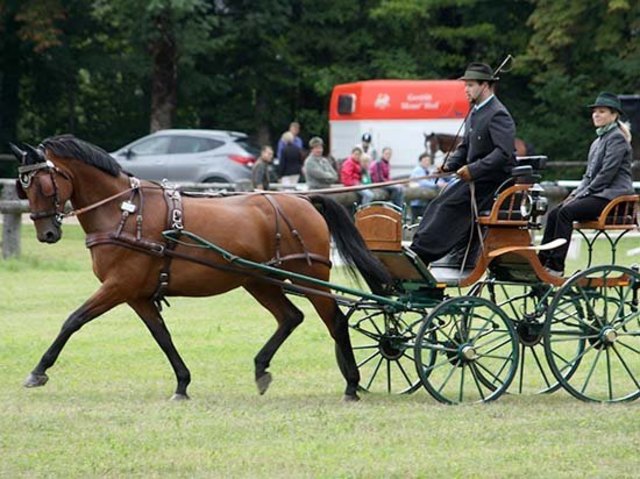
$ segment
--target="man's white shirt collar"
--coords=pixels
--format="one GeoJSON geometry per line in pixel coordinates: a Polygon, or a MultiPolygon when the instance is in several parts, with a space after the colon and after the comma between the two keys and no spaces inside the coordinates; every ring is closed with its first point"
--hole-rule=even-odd
{"type": "Polygon", "coordinates": [[[493,94],[490,96],[481,103],[474,106],[474,110],[477,111],[481,109],[483,107],[490,101],[494,98],[495,94],[493,94]]]}

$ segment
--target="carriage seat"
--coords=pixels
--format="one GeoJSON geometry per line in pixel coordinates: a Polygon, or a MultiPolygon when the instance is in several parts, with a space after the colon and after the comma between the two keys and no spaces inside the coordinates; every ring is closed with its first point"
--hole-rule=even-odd
{"type": "Polygon", "coordinates": [[[396,208],[389,204],[374,204],[376,205],[364,206],[358,209],[355,214],[355,224],[369,249],[373,251],[402,251],[402,213],[396,208]]]}
{"type": "Polygon", "coordinates": [[[596,220],[579,222],[574,222],[573,228],[577,230],[587,229],[600,230],[630,230],[638,228],[638,220],[640,195],[625,195],[616,198],[610,201],[596,220]]]}
{"type": "Polygon", "coordinates": [[[413,251],[403,246],[402,241],[402,232],[403,224],[401,211],[396,207],[390,204],[376,204],[360,207],[355,214],[355,223],[368,248],[385,266],[395,280],[406,281],[415,281],[434,285],[435,281],[428,268],[413,251]]]}

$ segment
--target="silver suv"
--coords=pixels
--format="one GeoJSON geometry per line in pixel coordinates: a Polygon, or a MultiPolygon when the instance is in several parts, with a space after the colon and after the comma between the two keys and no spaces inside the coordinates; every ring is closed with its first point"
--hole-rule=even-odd
{"type": "Polygon", "coordinates": [[[171,181],[232,183],[241,180],[251,179],[251,168],[259,153],[259,149],[250,144],[247,134],[232,131],[212,130],[171,129],[159,131],[130,143],[111,154],[122,166],[127,171],[140,178],[151,180],[167,179],[171,181]]]}

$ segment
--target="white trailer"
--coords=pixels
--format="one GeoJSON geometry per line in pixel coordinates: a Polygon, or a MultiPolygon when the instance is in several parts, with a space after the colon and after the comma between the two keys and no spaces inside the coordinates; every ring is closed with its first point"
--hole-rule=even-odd
{"type": "Polygon", "coordinates": [[[384,147],[391,147],[394,152],[391,163],[391,177],[399,177],[408,175],[417,163],[418,156],[425,151],[423,135],[433,133],[457,134],[470,106],[464,93],[464,82],[456,80],[371,80],[335,86],[331,98],[329,118],[330,128],[329,141],[331,155],[339,160],[348,156],[355,145],[361,143],[362,133],[371,133],[372,142],[379,154],[384,147]]]}

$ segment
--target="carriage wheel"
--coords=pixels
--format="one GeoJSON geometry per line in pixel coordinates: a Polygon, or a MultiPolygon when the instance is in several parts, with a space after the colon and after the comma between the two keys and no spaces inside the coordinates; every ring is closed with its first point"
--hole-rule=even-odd
{"type": "MultiPolygon", "coordinates": [[[[412,311],[398,312],[390,312],[376,303],[366,304],[358,303],[349,310],[347,317],[349,324],[352,347],[361,378],[360,383],[361,390],[372,392],[383,392],[391,394],[403,394],[415,392],[420,386],[420,380],[414,366],[413,347],[416,329],[424,317],[424,313],[412,311]]],[[[338,356],[338,364],[343,368],[338,356]]]]}
{"type": "Polygon", "coordinates": [[[551,370],[564,388],[574,396],[582,400],[598,402],[622,402],[640,397],[640,311],[638,299],[640,284],[640,274],[636,271],[621,266],[607,265],[590,268],[572,277],[558,290],[549,309],[545,326],[545,351],[551,370]],[[575,369],[575,374],[565,375],[566,370],[575,369]],[[570,303],[578,305],[572,308],[565,307],[570,303]]]}
{"type": "Polygon", "coordinates": [[[424,386],[432,396],[443,403],[454,404],[473,402],[484,402],[495,400],[506,391],[514,377],[518,362],[517,335],[510,321],[501,309],[486,299],[470,296],[462,296],[445,301],[434,309],[420,327],[415,342],[416,369],[424,386]]]}
{"type": "MultiPolygon", "coordinates": [[[[551,286],[538,284],[534,285],[521,285],[496,283],[483,285],[482,292],[504,311],[512,321],[518,337],[519,357],[518,371],[508,392],[512,394],[537,394],[554,392],[562,386],[556,379],[549,366],[544,351],[544,337],[543,332],[547,309],[552,299],[550,292],[551,286]]],[[[576,371],[577,363],[574,368],[569,368],[562,373],[567,378],[576,371]]],[[[576,307],[576,302],[570,302],[567,307],[576,307]]]]}

